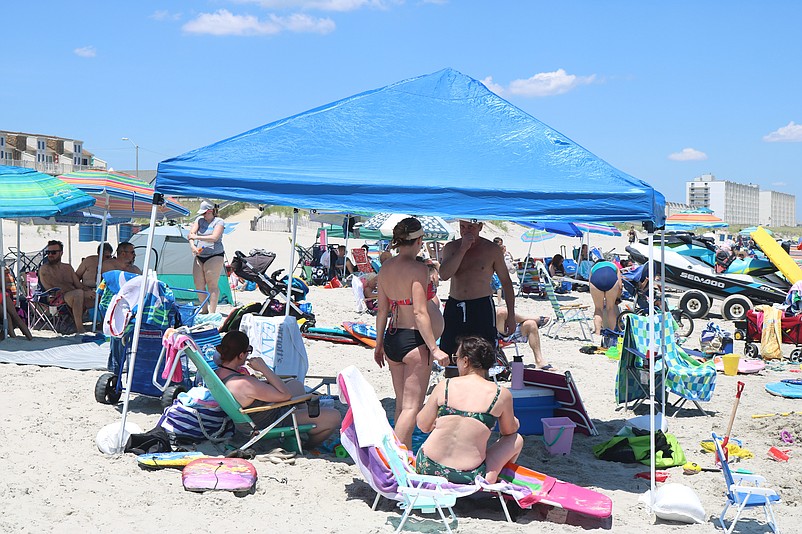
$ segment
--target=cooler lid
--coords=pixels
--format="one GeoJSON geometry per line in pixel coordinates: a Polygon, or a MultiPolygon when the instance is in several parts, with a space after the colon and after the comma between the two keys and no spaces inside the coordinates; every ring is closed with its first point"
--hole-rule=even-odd
{"type": "Polygon", "coordinates": [[[551,389],[542,387],[532,386],[526,386],[521,389],[509,389],[514,399],[519,398],[553,397],[555,393],[551,389]]]}

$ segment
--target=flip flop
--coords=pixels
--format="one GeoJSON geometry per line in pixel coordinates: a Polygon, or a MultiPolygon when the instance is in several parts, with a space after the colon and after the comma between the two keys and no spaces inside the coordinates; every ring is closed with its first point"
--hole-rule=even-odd
{"type": "Polygon", "coordinates": [[[296,456],[296,452],[287,451],[282,448],[275,448],[267,453],[268,457],[269,456],[275,457],[283,459],[291,459],[296,456]]]}
{"type": "Polygon", "coordinates": [[[294,465],[296,460],[293,458],[284,458],[274,455],[268,454],[263,457],[269,461],[275,464],[283,464],[294,465]]]}
{"type": "Polygon", "coordinates": [[[557,371],[557,369],[551,364],[547,364],[545,365],[537,368],[540,370],[545,371],[557,371]]]}
{"type": "Polygon", "coordinates": [[[540,317],[536,322],[538,328],[542,328],[546,326],[551,322],[551,318],[546,316],[540,316],[540,317]]]}

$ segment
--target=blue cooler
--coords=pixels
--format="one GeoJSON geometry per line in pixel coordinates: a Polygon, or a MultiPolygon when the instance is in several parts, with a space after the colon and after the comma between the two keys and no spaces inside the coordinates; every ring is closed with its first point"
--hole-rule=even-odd
{"type": "Polygon", "coordinates": [[[555,402],[553,390],[540,387],[528,386],[518,390],[510,389],[513,397],[513,403],[514,413],[520,423],[519,433],[523,435],[543,434],[543,427],[541,419],[554,417],[554,410],[560,406],[555,402]]]}

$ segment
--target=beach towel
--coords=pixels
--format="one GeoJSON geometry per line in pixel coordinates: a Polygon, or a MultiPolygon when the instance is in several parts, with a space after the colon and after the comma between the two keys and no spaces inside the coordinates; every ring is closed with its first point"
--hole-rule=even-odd
{"type": "Polygon", "coordinates": [[[267,317],[247,314],[242,317],[239,329],[248,335],[253,351],[253,355],[262,357],[266,364],[278,375],[295,377],[298,381],[303,382],[308,371],[308,358],[301,333],[294,316],[280,317],[267,317]]]}
{"type": "Polygon", "coordinates": [[[781,321],[782,317],[782,311],[769,305],[755,306],[755,310],[762,312],[761,355],[764,360],[779,359],[783,358],[781,345],[782,339],[781,321]]]}

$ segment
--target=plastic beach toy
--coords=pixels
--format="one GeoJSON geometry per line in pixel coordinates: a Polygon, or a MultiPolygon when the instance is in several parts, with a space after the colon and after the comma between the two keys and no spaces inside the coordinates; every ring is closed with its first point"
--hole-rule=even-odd
{"type": "Polygon", "coordinates": [[[776,461],[781,461],[786,462],[790,459],[788,453],[791,450],[781,450],[773,446],[768,450],[768,456],[772,459],[776,461]]]}

